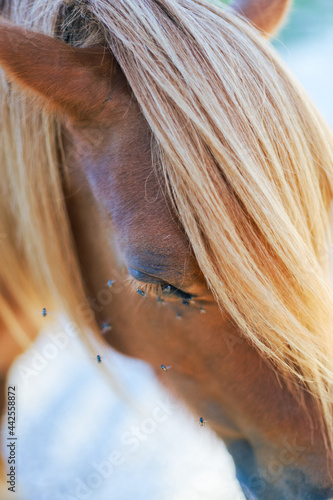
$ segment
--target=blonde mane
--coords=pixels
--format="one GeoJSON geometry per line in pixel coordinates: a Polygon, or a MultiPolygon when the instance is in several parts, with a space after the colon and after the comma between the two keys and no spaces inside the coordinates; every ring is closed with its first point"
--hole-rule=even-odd
{"type": "MultiPolygon", "coordinates": [[[[122,68],[153,134],[155,152],[169,190],[200,267],[220,307],[228,312],[248,340],[285,376],[294,392],[301,385],[313,394],[329,447],[333,429],[332,401],[333,373],[333,296],[329,278],[328,260],[330,240],[329,209],[333,194],[333,142],[331,133],[305,93],[290,75],[274,51],[257,31],[227,9],[221,9],[203,0],[100,0],[65,2],[58,0],[20,0],[4,13],[16,22],[82,47],[105,40],[122,68]]],[[[85,299],[63,198],[62,183],[67,173],[58,171],[58,127],[55,118],[42,113],[16,89],[8,84],[2,74],[0,148],[2,171],[1,232],[9,235],[3,241],[0,277],[8,300],[2,299],[2,322],[26,345],[26,335],[22,328],[22,315],[37,323],[32,313],[41,297],[69,314],[78,325],[85,326],[78,307],[85,299]]]]}

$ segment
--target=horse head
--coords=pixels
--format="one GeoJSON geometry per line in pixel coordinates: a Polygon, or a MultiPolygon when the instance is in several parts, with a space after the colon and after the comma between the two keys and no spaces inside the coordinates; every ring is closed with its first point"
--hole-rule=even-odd
{"type": "MultiPolygon", "coordinates": [[[[310,341],[316,326],[309,312],[301,326],[299,302],[313,303],[311,287],[306,290],[301,268],[291,275],[292,250],[278,248],[280,230],[293,227],[288,219],[301,219],[298,231],[288,233],[315,275],[318,265],[311,257],[309,238],[320,239],[320,224],[308,224],[303,192],[295,172],[298,159],[305,157],[311,148],[298,132],[306,106],[264,41],[282,23],[291,2],[284,0],[237,1],[225,12],[203,0],[134,2],[96,0],[63,6],[52,37],[2,18],[0,22],[0,62],[10,80],[22,88],[36,106],[56,116],[62,130],[57,144],[58,168],[63,169],[63,191],[88,303],[97,324],[112,322],[112,331],[106,331],[105,338],[115,349],[150,362],[163,382],[183,398],[196,413],[202,415],[225,442],[236,463],[237,477],[249,498],[275,499],[288,498],[324,499],[332,495],[331,458],[328,441],[320,424],[316,387],[328,353],[317,347],[318,365],[310,374],[310,341]],[[75,32],[78,13],[83,26],[100,26],[87,40],[75,32]],[[290,106],[293,124],[279,114],[279,107],[290,106]],[[112,300],[108,300],[108,281],[113,286],[112,300]],[[160,363],[172,366],[166,377],[160,363]],[[242,265],[238,263],[235,248],[243,255],[242,265]],[[274,205],[282,207],[274,219],[274,205]],[[299,156],[292,161],[292,148],[299,156]],[[284,324],[277,314],[285,314],[284,324]],[[266,157],[264,166],[257,160],[266,157]]],[[[311,165],[311,183],[317,182],[314,192],[328,180],[311,165]]],[[[285,230],[283,244],[289,245],[285,230]]]]}

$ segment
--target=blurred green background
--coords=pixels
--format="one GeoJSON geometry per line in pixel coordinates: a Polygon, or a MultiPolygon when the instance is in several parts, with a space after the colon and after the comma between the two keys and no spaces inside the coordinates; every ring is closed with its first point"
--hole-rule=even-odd
{"type": "Polygon", "coordinates": [[[285,43],[294,43],[302,42],[302,40],[314,37],[321,36],[323,31],[333,30],[333,0],[294,0],[294,5],[291,11],[289,21],[287,25],[278,36],[281,41],[285,43]]]}
{"type": "MultiPolygon", "coordinates": [[[[333,4],[333,0],[294,0],[287,22],[283,29],[275,35],[272,42],[298,80],[307,91],[322,114],[333,129],[333,4]]],[[[214,3],[220,4],[224,3],[229,4],[232,0],[210,0],[214,3]]]]}
{"type": "MultiPolygon", "coordinates": [[[[333,0],[294,0],[292,9],[289,17],[289,21],[286,27],[279,33],[278,38],[283,43],[296,42],[321,34],[322,30],[333,30],[333,0]]],[[[214,4],[220,2],[228,4],[231,3],[231,0],[215,0],[214,4]]]]}

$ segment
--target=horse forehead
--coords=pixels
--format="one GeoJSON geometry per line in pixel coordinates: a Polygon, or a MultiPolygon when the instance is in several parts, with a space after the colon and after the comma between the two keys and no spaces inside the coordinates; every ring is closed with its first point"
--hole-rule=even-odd
{"type": "Polygon", "coordinates": [[[113,169],[113,174],[118,178],[111,182],[113,187],[111,197],[109,192],[105,192],[105,184],[102,176],[99,181],[105,205],[118,232],[118,237],[121,245],[131,266],[138,268],[152,275],[161,276],[178,281],[184,275],[197,274],[197,266],[194,259],[189,241],[172,205],[171,201],[166,191],[164,180],[154,171],[152,165],[144,164],[144,156],[138,150],[135,162],[124,161],[117,165],[109,164],[109,168],[113,169]]]}
{"type": "MultiPolygon", "coordinates": [[[[176,275],[198,274],[198,268],[192,253],[188,239],[173,206],[167,191],[164,178],[159,169],[153,167],[151,145],[152,139],[150,130],[143,117],[134,104],[125,112],[125,119],[117,121],[113,126],[103,132],[99,131],[97,142],[89,130],[84,133],[76,131],[74,139],[69,141],[71,146],[75,145],[76,152],[75,159],[77,170],[88,179],[95,196],[102,208],[111,219],[117,233],[121,248],[125,252],[127,259],[133,266],[144,269],[154,274],[171,272],[176,275]],[[90,154],[87,142],[94,145],[90,154]]],[[[68,151],[70,158],[72,152],[68,151]]]]}

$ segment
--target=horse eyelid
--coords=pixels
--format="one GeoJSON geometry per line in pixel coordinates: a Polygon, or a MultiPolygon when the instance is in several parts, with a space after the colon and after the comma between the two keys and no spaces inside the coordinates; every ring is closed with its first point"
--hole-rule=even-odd
{"type": "Polygon", "coordinates": [[[140,295],[154,296],[158,297],[162,295],[165,298],[178,298],[186,300],[191,300],[194,296],[170,284],[165,282],[161,282],[160,284],[148,283],[143,282],[136,279],[132,276],[128,276],[128,280],[129,284],[134,291],[141,291],[140,295]]]}

